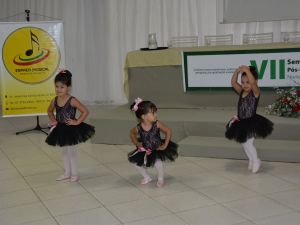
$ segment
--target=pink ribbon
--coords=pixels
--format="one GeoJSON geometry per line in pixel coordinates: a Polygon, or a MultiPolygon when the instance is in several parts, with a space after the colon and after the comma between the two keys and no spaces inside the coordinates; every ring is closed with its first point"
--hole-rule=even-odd
{"type": "Polygon", "coordinates": [[[153,152],[152,151],[151,149],[146,149],[143,147],[139,147],[138,150],[140,152],[145,152],[146,154],[144,155],[149,155],[153,152]]]}
{"type": "Polygon", "coordinates": [[[150,149],[146,149],[143,147],[139,147],[138,150],[138,152],[145,152],[144,161],[144,165],[148,164],[147,163],[147,156],[151,154],[152,152],[152,150],[150,149]]]}
{"type": "Polygon", "coordinates": [[[237,115],[234,115],[232,119],[231,119],[229,123],[229,127],[231,127],[232,124],[236,122],[240,121],[237,115]]]}
{"type": "Polygon", "coordinates": [[[128,157],[131,157],[138,153],[139,152],[145,152],[144,161],[144,165],[148,164],[147,163],[147,156],[151,154],[152,152],[152,150],[150,149],[146,149],[143,147],[139,147],[133,154],[128,157]]]}
{"type": "Polygon", "coordinates": [[[138,98],[135,99],[135,105],[134,105],[132,110],[135,112],[139,109],[138,108],[139,102],[140,104],[143,100],[142,99],[138,97],[138,98]]]}
{"type": "Polygon", "coordinates": [[[56,126],[51,126],[50,131],[49,129],[48,135],[51,133],[56,126]]]}

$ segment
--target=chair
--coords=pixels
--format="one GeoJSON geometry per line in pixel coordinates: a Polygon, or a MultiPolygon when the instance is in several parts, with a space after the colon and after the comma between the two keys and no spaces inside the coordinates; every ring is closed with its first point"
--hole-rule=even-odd
{"type": "Polygon", "coordinates": [[[204,43],[207,46],[213,45],[211,46],[220,45],[232,45],[233,43],[233,34],[229,34],[225,35],[214,35],[216,36],[208,35],[204,36],[204,43]]]}
{"type": "Polygon", "coordinates": [[[269,43],[273,43],[273,33],[259,33],[257,34],[243,34],[243,44],[258,44],[269,43]]]}
{"type": "Polygon", "coordinates": [[[173,47],[194,47],[198,46],[198,36],[180,36],[178,37],[171,37],[168,42],[168,47],[172,48],[173,47]]]}
{"type": "Polygon", "coordinates": [[[295,31],[297,32],[281,32],[281,41],[284,42],[289,42],[291,43],[300,42],[300,31],[295,31]]]}

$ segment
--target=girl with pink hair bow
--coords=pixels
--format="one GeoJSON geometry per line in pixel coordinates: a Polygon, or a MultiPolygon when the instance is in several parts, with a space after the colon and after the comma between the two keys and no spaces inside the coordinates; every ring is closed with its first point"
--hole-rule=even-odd
{"type": "Polygon", "coordinates": [[[132,142],[137,148],[128,154],[128,160],[135,165],[138,171],[143,177],[141,184],[144,185],[150,183],[152,180],[146,169],[148,167],[155,167],[157,171],[158,177],[156,185],[158,187],[163,187],[164,183],[164,176],[163,161],[174,161],[178,157],[177,146],[174,142],[170,141],[171,137],[171,129],[161,122],[157,120],[157,108],[153,102],[149,101],[145,101],[140,98],[137,98],[130,108],[135,114],[139,121],[139,123],[135,127],[130,130],[130,137],[132,142]],[[160,132],[164,133],[166,139],[161,139],[160,132]]]}

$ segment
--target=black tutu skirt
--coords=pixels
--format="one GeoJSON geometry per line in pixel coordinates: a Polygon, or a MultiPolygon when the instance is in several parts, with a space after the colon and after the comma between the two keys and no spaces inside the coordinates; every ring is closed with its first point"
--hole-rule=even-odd
{"type": "Polygon", "coordinates": [[[144,151],[137,149],[134,150],[129,153],[128,154],[128,160],[132,163],[137,164],[135,165],[140,166],[153,167],[154,165],[156,160],[159,159],[163,161],[175,161],[175,160],[178,156],[178,150],[177,152],[178,145],[175,143],[170,141],[166,149],[164,150],[154,150],[149,154],[148,154],[144,151]]]}
{"type": "Polygon", "coordinates": [[[253,138],[251,137],[258,138],[264,138],[271,134],[273,130],[273,124],[271,121],[264,117],[260,115],[256,114],[256,115],[250,118],[245,119],[241,119],[233,122],[230,121],[226,126],[226,131],[225,135],[227,139],[238,141],[236,142],[242,143],[246,142],[248,138],[253,138]]]}
{"type": "Polygon", "coordinates": [[[69,125],[62,123],[57,124],[57,125],[48,135],[45,142],[53,146],[66,146],[75,145],[86,141],[90,138],[95,134],[95,128],[92,126],[83,122],[78,125],[69,125]]]}

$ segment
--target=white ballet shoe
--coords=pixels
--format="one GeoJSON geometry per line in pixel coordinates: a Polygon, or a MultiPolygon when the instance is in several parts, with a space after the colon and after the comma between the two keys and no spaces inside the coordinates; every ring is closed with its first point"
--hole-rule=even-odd
{"type": "Polygon", "coordinates": [[[257,173],[259,170],[261,166],[261,160],[258,159],[256,162],[253,162],[252,171],[252,173],[257,173]]]}
{"type": "Polygon", "coordinates": [[[71,176],[70,181],[71,182],[77,182],[79,180],[79,176],[71,176]]]}
{"type": "Polygon", "coordinates": [[[140,184],[143,185],[150,183],[152,180],[152,178],[150,177],[146,178],[144,178],[141,182],[140,184]]]}
{"type": "Polygon", "coordinates": [[[253,167],[253,161],[249,160],[248,165],[248,170],[251,171],[252,171],[253,167]]]}
{"type": "Polygon", "coordinates": [[[165,185],[164,180],[158,180],[156,184],[157,187],[160,188],[161,188],[165,185]]]}
{"type": "Polygon", "coordinates": [[[60,181],[69,180],[70,178],[70,176],[67,176],[63,174],[64,175],[60,175],[60,176],[56,178],[56,181],[60,181]]]}

